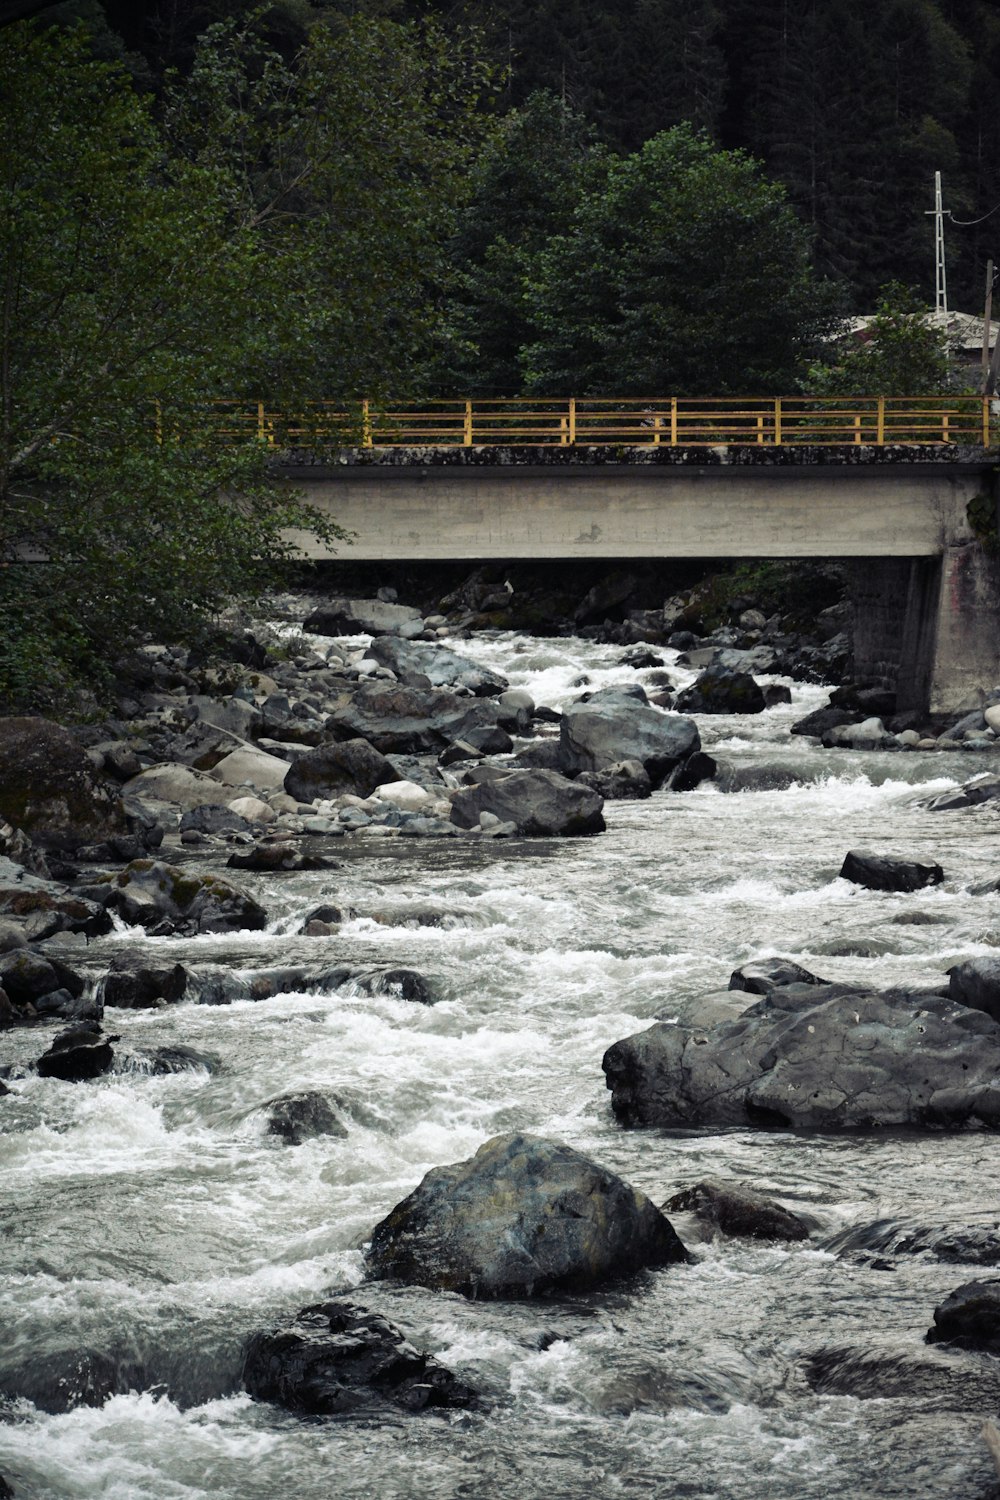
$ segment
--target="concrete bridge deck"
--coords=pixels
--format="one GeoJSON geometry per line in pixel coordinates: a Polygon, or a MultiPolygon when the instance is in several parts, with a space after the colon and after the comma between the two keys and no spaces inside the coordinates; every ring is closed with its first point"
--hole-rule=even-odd
{"type": "Polygon", "coordinates": [[[352,535],[335,553],[302,532],[291,537],[304,557],[373,560],[628,558],[838,558],[850,560],[856,607],[855,664],[860,679],[896,688],[898,708],[945,713],[977,705],[1000,681],[1000,568],[979,534],[1000,499],[997,453],[939,445],[824,448],[583,448],[550,450],[499,448],[357,450],[335,464],[281,463],[276,472],[352,535]]]}

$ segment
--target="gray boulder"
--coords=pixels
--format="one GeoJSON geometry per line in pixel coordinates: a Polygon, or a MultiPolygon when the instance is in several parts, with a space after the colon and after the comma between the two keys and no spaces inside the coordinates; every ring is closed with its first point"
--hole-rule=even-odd
{"type": "Polygon", "coordinates": [[[290,1145],[300,1145],[306,1140],[322,1136],[345,1137],[348,1133],[326,1096],[318,1091],[303,1091],[277,1097],[269,1101],[266,1107],[269,1134],[277,1136],[290,1145]]]}
{"type": "Polygon", "coordinates": [[[1000,1353],[1000,1279],[970,1281],[957,1288],[934,1311],[934,1325],[925,1336],[928,1343],[947,1343],[961,1348],[983,1350],[995,1354],[1000,1353]]]}
{"type": "Polygon", "coordinates": [[[477,1394],[431,1356],[416,1349],[393,1323],[365,1308],[348,1302],[332,1301],[305,1308],[285,1327],[252,1336],[245,1359],[242,1379],[251,1397],[315,1415],[335,1415],[362,1407],[384,1408],[386,1404],[414,1412],[434,1408],[463,1409],[478,1406],[477,1394]]]}
{"type": "Polygon", "coordinates": [[[957,964],[949,970],[948,997],[960,1004],[984,1012],[994,1020],[1000,1022],[1000,958],[980,957],[957,964]]]}
{"type": "Polygon", "coordinates": [[[769,1125],[821,1129],[884,1126],[930,1127],[1000,1123],[1000,1025],[983,1014],[936,995],[875,994],[840,985],[795,984],[778,988],[737,1018],[705,1028],[660,1024],[615,1044],[603,1058],[614,1113],[627,1125],[769,1125]]]}
{"type": "Polygon", "coordinates": [[[188,975],[181,964],[155,964],[131,955],[126,955],[113,958],[109,971],[99,981],[98,994],[101,1002],[108,1007],[135,1009],[159,1008],[180,1002],[184,995],[188,975]]]}
{"type": "Polygon", "coordinates": [[[843,748],[860,751],[898,748],[898,744],[894,735],[888,732],[880,718],[872,717],[856,723],[850,723],[830,728],[821,734],[821,743],[826,748],[843,748]]]}
{"type": "Polygon", "coordinates": [[[147,859],[134,861],[121,871],[101,881],[109,890],[108,906],[119,913],[125,921],[160,935],[174,933],[215,933],[242,930],[262,930],[267,924],[267,913],[251,897],[221,878],[147,859]]]}
{"type": "Polygon", "coordinates": [[[385,636],[375,639],[365,656],[393,671],[400,680],[414,674],[424,678],[435,688],[459,689],[475,696],[497,697],[507,689],[508,683],[506,678],[440,645],[385,636]]]}
{"type": "Polygon", "coordinates": [[[455,740],[463,740],[472,729],[496,724],[501,711],[494,700],[463,697],[438,689],[423,690],[407,688],[395,683],[369,681],[361,684],[350,703],[336,710],[326,721],[327,730],[339,740],[348,740],[360,736],[384,754],[419,754],[429,751],[438,752],[455,740]]]}
{"type": "Polygon", "coordinates": [[[809,1228],[802,1219],[771,1199],[741,1184],[703,1181],[672,1196],[664,1206],[665,1212],[692,1212],[706,1229],[726,1235],[773,1241],[800,1241],[809,1238],[809,1228]]]}
{"type": "Polygon", "coordinates": [[[687,1260],[687,1253],[668,1221],[646,1197],[613,1173],[567,1146],[528,1135],[510,1134],[491,1138],[470,1160],[430,1171],[417,1188],[375,1227],[366,1257],[371,1274],[478,1297],[529,1296],[551,1291],[578,1291],[639,1269],[687,1260]]]}
{"type": "Polygon", "coordinates": [[[941,793],[927,801],[924,805],[931,811],[955,810],[977,805],[1000,798],[1000,776],[988,774],[976,778],[951,791],[941,793]]]}
{"type": "Polygon", "coordinates": [[[412,607],[375,599],[361,600],[331,599],[311,613],[302,626],[305,631],[316,634],[333,636],[367,634],[374,636],[395,635],[411,637],[423,631],[423,621],[419,610],[412,607]]]}
{"type": "Polygon", "coordinates": [[[530,836],[576,836],[603,832],[606,826],[602,815],[603,799],[596,791],[571,781],[555,772],[543,770],[524,770],[457,790],[452,795],[451,821],[458,826],[467,829],[480,826],[482,813],[491,814],[501,822],[514,824],[519,834],[530,836]]]}
{"type": "Polygon", "coordinates": [[[734,970],[730,978],[728,989],[732,991],[744,991],[758,995],[769,995],[774,989],[792,984],[827,985],[829,981],[819,978],[803,967],[788,959],[775,957],[748,962],[734,970]]]}
{"type": "Polygon", "coordinates": [[[604,800],[641,800],[651,796],[652,786],[644,766],[638,761],[624,761],[600,771],[583,772],[576,779],[576,784],[587,786],[599,793],[604,800]]]}
{"type": "Polygon", "coordinates": [[[122,789],[125,796],[148,801],[170,803],[184,810],[190,810],[209,805],[223,805],[233,795],[215,778],[176,762],[165,762],[148,768],[127,782],[122,789]]]}
{"type": "Polygon", "coordinates": [[[661,712],[627,691],[608,690],[593,695],[588,701],[571,705],[560,718],[560,765],[566,775],[604,771],[623,761],[640,761],[654,788],[659,788],[674,767],[701,747],[697,726],[690,719],[661,712]]]}
{"type": "Polygon", "coordinates": [[[899,859],[863,850],[848,851],[839,873],[840,877],[871,890],[894,892],[908,892],[944,882],[943,869],[935,863],[899,859]]]}
{"type": "Polygon", "coordinates": [[[366,798],[379,786],[400,779],[398,773],[387,759],[364,738],[356,738],[324,743],[297,757],[286,773],[284,784],[286,792],[301,802],[338,797],[344,793],[366,798]]]}
{"type": "Polygon", "coordinates": [[[753,677],[747,672],[720,666],[712,666],[700,675],[696,682],[677,696],[675,708],[682,713],[729,714],[762,713],[766,706],[763,692],[753,677]]]}
{"type": "Polygon", "coordinates": [[[23,867],[0,856],[0,913],[26,924],[26,933],[30,939],[40,938],[44,926],[45,936],[58,931],[80,932],[89,937],[102,935],[112,929],[111,917],[100,903],[84,897],[52,880],[26,873],[23,867]]]}

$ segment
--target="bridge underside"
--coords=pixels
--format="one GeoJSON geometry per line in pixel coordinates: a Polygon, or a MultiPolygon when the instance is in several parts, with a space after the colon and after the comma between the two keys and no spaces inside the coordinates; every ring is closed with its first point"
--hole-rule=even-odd
{"type": "Polygon", "coordinates": [[[977,705],[1000,681],[1000,578],[995,557],[983,548],[970,523],[970,504],[988,513],[996,494],[996,464],[983,455],[942,461],[884,449],[875,458],[852,452],[839,461],[829,450],[811,462],[774,450],[765,461],[731,451],[663,463],[574,461],[561,464],[470,453],[459,463],[426,453],[334,465],[286,467],[281,476],[352,536],[334,552],[301,532],[291,537],[303,557],[369,561],[610,558],[614,559],[850,558],[856,606],[856,661],[859,677],[897,688],[899,708],[948,713],[977,705]]]}

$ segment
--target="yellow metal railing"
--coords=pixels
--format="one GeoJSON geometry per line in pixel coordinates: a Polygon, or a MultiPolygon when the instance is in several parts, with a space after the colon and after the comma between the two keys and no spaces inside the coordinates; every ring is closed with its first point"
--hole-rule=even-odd
{"type": "Polygon", "coordinates": [[[336,402],[316,402],[293,418],[263,403],[219,402],[222,431],[233,437],[257,436],[263,442],[283,448],[320,441],[346,441],[372,448],[516,446],[520,447],[621,446],[635,447],[804,446],[964,445],[990,448],[998,435],[989,397],[794,397],[770,398],[522,398],[442,399],[389,408],[365,401],[350,407],[336,402]]]}

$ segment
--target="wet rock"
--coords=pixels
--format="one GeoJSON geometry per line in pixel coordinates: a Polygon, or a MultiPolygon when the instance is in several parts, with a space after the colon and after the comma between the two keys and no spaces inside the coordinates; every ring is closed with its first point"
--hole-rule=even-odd
{"type": "Polygon", "coordinates": [[[540,738],[522,748],[507,765],[518,769],[549,770],[562,774],[563,759],[559,740],[552,738],[540,738]]]}
{"type": "Polygon", "coordinates": [[[761,688],[749,673],[730,669],[722,666],[714,666],[703,672],[693,684],[678,695],[675,704],[677,711],[683,713],[728,714],[754,714],[763,712],[766,705],[761,688]]]}
{"type": "Polygon", "coordinates": [[[925,1338],[928,1343],[944,1343],[967,1349],[984,1350],[995,1354],[1000,1353],[1000,1279],[970,1281],[958,1287],[934,1311],[934,1327],[929,1330],[925,1338]]]}
{"type": "Polygon", "coordinates": [[[44,853],[38,849],[21,829],[17,829],[0,817],[0,863],[5,867],[19,867],[18,874],[25,870],[36,876],[46,879],[51,875],[44,853]]]}
{"type": "Polygon", "coordinates": [[[112,1043],[117,1037],[105,1037],[96,1023],[87,1023],[70,1028],[57,1036],[48,1050],[38,1060],[36,1067],[39,1076],[69,1081],[87,1081],[106,1074],[115,1063],[112,1043]]]}
{"type": "Polygon", "coordinates": [[[333,798],[346,794],[367,798],[379,786],[399,779],[398,773],[387,759],[364,738],[357,737],[322,744],[297,757],[287,771],[284,784],[287,792],[302,802],[333,798]]]}
{"type": "Polygon", "coordinates": [[[943,869],[937,863],[904,860],[863,850],[851,850],[847,855],[839,872],[840,877],[871,890],[895,892],[910,892],[944,882],[943,869]]]}
{"type": "Polygon", "coordinates": [[[860,711],[828,705],[814,711],[796,722],[791,728],[791,733],[821,738],[829,731],[839,726],[860,723],[864,716],[860,711]]]}
{"type": "Polygon", "coordinates": [[[244,851],[234,851],[226,862],[229,868],[269,873],[278,873],[324,869],[329,867],[329,861],[322,856],[304,850],[288,839],[273,842],[263,841],[244,851]]]}
{"type": "Polygon", "coordinates": [[[383,636],[374,640],[365,657],[389,669],[403,682],[413,673],[421,677],[433,688],[457,689],[476,696],[497,697],[507,689],[508,683],[506,678],[440,645],[383,636]]]}
{"type": "Polygon", "coordinates": [[[528,836],[580,836],[602,832],[605,828],[602,812],[603,798],[589,787],[581,786],[554,772],[519,770],[501,778],[452,792],[451,821],[459,827],[468,829],[479,826],[482,813],[490,813],[500,821],[513,823],[520,834],[528,836]]]}
{"type": "Polygon", "coordinates": [[[768,1125],[819,1129],[888,1126],[959,1128],[965,1125],[995,1126],[1000,1120],[1000,1026],[985,1015],[938,996],[880,995],[841,985],[792,984],[779,987],[735,1019],[704,1028],[660,1024],[615,1044],[603,1058],[614,1113],[627,1125],[768,1125]]]}
{"type": "Polygon", "coordinates": [[[581,773],[575,780],[576,785],[588,786],[606,800],[640,800],[650,797],[652,789],[650,778],[640,761],[624,761],[600,771],[581,773]]]}
{"type": "Polygon", "coordinates": [[[886,1254],[894,1257],[906,1255],[929,1255],[939,1262],[959,1264],[994,1266],[1000,1264],[1000,1227],[978,1225],[924,1225],[886,1218],[867,1224],[852,1226],[829,1237],[823,1244],[823,1249],[852,1260],[870,1260],[874,1254],[886,1254]]]}
{"type": "Polygon", "coordinates": [[[126,955],[112,958],[111,967],[98,984],[98,995],[106,1007],[133,1009],[159,1008],[183,1000],[188,975],[181,964],[154,964],[136,956],[126,955]]]}
{"type": "Polygon", "coordinates": [[[770,683],[763,688],[765,707],[770,708],[781,705],[789,705],[793,702],[790,688],[783,684],[770,683]]]}
{"type": "Polygon", "coordinates": [[[264,1001],[282,993],[333,994],[347,988],[360,995],[382,996],[425,1004],[433,1004],[435,997],[431,983],[417,971],[401,967],[378,966],[350,967],[345,965],[318,967],[302,965],[252,970],[213,969],[195,970],[189,974],[188,995],[196,1003],[206,1005],[225,1005],[239,1000],[264,1001]]]}
{"type": "Polygon", "coordinates": [[[807,778],[797,771],[785,766],[760,764],[739,766],[726,762],[720,762],[715,779],[719,790],[725,794],[750,793],[786,790],[790,787],[805,784],[807,778]]]}
{"type": "Polygon", "coordinates": [[[627,760],[637,760],[642,764],[654,789],[660,787],[673,768],[701,747],[697,727],[690,719],[662,713],[626,691],[612,689],[593,694],[587,701],[571,705],[560,719],[560,764],[565,775],[574,776],[584,771],[599,772],[627,760]]]}
{"type": "Polygon", "coordinates": [[[42,718],[0,717],[0,816],[13,828],[21,831],[41,850],[68,851],[128,832],[118,787],[104,782],[83,750],[65,728],[42,718]]]}
{"type": "Polygon", "coordinates": [[[751,961],[738,967],[731,975],[728,987],[730,991],[737,990],[759,995],[768,995],[776,988],[793,984],[827,985],[831,982],[818,977],[794,961],[779,957],[751,961]]]}
{"type": "Polygon", "coordinates": [[[142,1384],[143,1371],[137,1362],[122,1354],[75,1348],[52,1353],[40,1352],[22,1365],[4,1368],[0,1374],[0,1394],[10,1399],[23,1399],[31,1402],[41,1411],[51,1414],[62,1414],[80,1407],[102,1407],[112,1395],[124,1393],[142,1384]]]}
{"type": "Polygon", "coordinates": [[[702,1224],[725,1235],[775,1241],[800,1241],[809,1238],[809,1228],[801,1218],[769,1198],[742,1185],[704,1181],[673,1195],[664,1206],[664,1212],[692,1212],[702,1224]]]}
{"type": "Polygon", "coordinates": [[[221,1071],[221,1062],[216,1054],[199,1050],[182,1044],[175,1044],[160,1047],[147,1054],[150,1064],[150,1072],[154,1075],[169,1075],[184,1072],[205,1072],[209,1074],[215,1074],[221,1071]]]}
{"type": "Polygon", "coordinates": [[[395,635],[410,637],[421,634],[423,621],[419,610],[409,606],[378,600],[331,599],[311,613],[303,623],[303,629],[309,633],[333,636],[367,634],[374,636],[395,635]]]}
{"type": "Polygon", "coordinates": [[[412,1412],[435,1408],[468,1409],[479,1404],[476,1393],[433,1357],[416,1349],[395,1325],[360,1305],[332,1300],[303,1309],[289,1326],[252,1336],[242,1373],[245,1387],[253,1398],[316,1415],[338,1414],[367,1405],[388,1403],[412,1412]]]}
{"type": "Polygon", "coordinates": [[[619,660],[618,665],[630,667],[635,670],[661,667],[665,665],[664,658],[645,646],[637,645],[625,652],[619,660]]]}
{"type": "Polygon", "coordinates": [[[894,735],[887,731],[881,719],[872,717],[859,722],[839,725],[826,730],[821,736],[821,742],[825,748],[841,748],[859,751],[867,751],[898,748],[894,735]]]}
{"type": "Polygon", "coordinates": [[[200,933],[260,930],[266,926],[267,914],[253,899],[218,876],[197,873],[151,859],[132,862],[124,871],[106,879],[110,892],[108,904],[128,923],[150,931],[200,933]]]}
{"type": "Polygon", "coordinates": [[[371,1274],[479,1297],[530,1296],[551,1291],[580,1290],[641,1269],[687,1260],[687,1254],[670,1224],[645,1196],[603,1167],[566,1146],[527,1135],[513,1134],[491,1138],[470,1160],[433,1170],[374,1230],[366,1257],[371,1274]]]}
{"type": "Polygon", "coordinates": [[[948,970],[949,977],[948,994],[950,998],[961,1004],[984,1012],[996,1021],[1000,1021],[1000,958],[985,957],[969,960],[954,966],[948,970]]]}
{"type": "Polygon", "coordinates": [[[942,793],[926,801],[925,806],[932,811],[956,810],[980,804],[1000,798],[1000,776],[987,775],[975,778],[956,789],[942,793]]]}
{"type": "Polygon", "coordinates": [[[678,792],[685,792],[694,790],[703,783],[714,779],[717,773],[718,765],[715,759],[704,751],[698,750],[676,766],[669,774],[664,783],[667,790],[678,792]]]}
{"type": "Polygon", "coordinates": [[[820,1394],[852,1396],[857,1399],[903,1399],[909,1408],[916,1402],[933,1402],[935,1411],[947,1410],[960,1411],[996,1409],[1000,1402],[1000,1367],[992,1360],[984,1360],[978,1365],[950,1356],[944,1351],[928,1351],[919,1359],[908,1353],[883,1353],[862,1348],[825,1348],[805,1358],[803,1371],[810,1388],[820,1394]]]}
{"type": "Polygon", "coordinates": [[[535,704],[530,694],[523,689],[507,689],[499,696],[498,703],[500,714],[497,721],[500,728],[511,734],[530,734],[535,710],[535,704]]]}
{"type": "Polygon", "coordinates": [[[231,832],[242,833],[250,833],[252,824],[229,806],[217,804],[203,804],[185,811],[180,820],[180,831],[182,835],[186,832],[193,831],[210,835],[217,835],[231,832]]]}
{"type": "Polygon", "coordinates": [[[298,1145],[306,1140],[321,1136],[347,1137],[347,1130],[334,1111],[325,1095],[317,1091],[304,1091],[274,1098],[265,1106],[268,1125],[268,1133],[279,1137],[289,1144],[298,1145]]]}
{"type": "Polygon", "coordinates": [[[43,997],[63,990],[76,999],[84,993],[84,982],[81,976],[57,959],[44,957],[28,948],[18,948],[0,956],[0,984],[16,1008],[35,1004],[43,997]]]}
{"type": "Polygon", "coordinates": [[[462,697],[441,689],[418,690],[387,682],[367,681],[360,684],[350,703],[336,710],[326,721],[327,730],[338,740],[348,740],[360,736],[385,755],[437,753],[455,740],[465,740],[472,729],[495,726],[501,711],[494,699],[462,697]]]}

